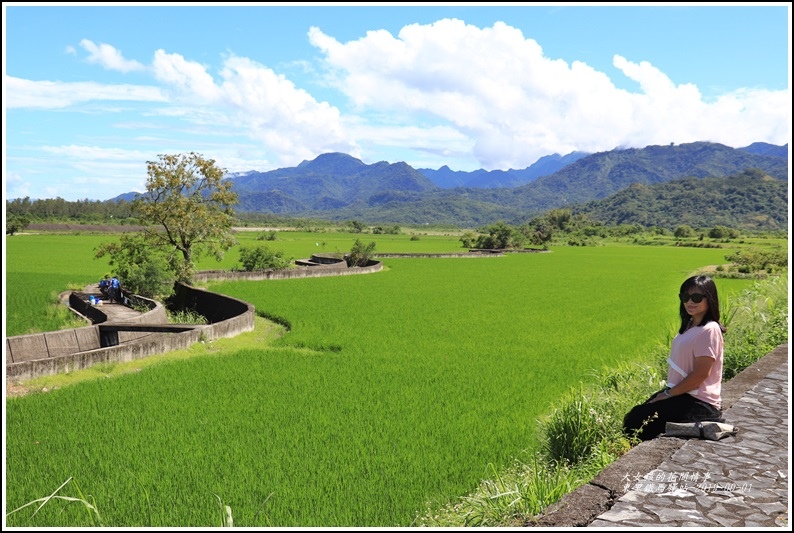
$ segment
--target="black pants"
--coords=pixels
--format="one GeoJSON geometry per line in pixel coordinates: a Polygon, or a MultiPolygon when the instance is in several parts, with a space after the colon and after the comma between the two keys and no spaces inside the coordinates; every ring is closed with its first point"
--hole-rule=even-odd
{"type": "MultiPolygon", "coordinates": [[[[665,432],[665,422],[689,422],[713,420],[717,421],[722,420],[722,411],[714,406],[700,400],[689,394],[685,393],[671,398],[666,398],[657,402],[640,404],[631,409],[624,417],[623,426],[624,433],[632,437],[638,429],[637,437],[644,441],[652,439],[665,432]]],[[[658,394],[657,392],[649,398],[649,400],[658,394]]]]}

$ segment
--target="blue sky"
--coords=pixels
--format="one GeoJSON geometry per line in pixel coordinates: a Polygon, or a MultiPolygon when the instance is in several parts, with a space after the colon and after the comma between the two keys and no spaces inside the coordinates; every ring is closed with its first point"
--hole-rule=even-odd
{"type": "Polygon", "coordinates": [[[230,172],[290,167],[328,152],[345,152],[367,163],[404,161],[416,168],[438,168],[446,164],[454,170],[525,168],[544,155],[707,140],[739,148],[760,141],[783,146],[791,136],[790,80],[791,16],[789,3],[612,5],[540,4],[294,4],[43,4],[7,2],[3,4],[3,178],[5,198],[109,199],[125,192],[145,190],[146,164],[164,153],[199,152],[230,172]]]}

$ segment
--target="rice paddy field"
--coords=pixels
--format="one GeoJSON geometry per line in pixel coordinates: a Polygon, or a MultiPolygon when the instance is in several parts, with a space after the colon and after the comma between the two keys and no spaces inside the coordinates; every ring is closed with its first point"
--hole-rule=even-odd
{"type": "MultiPolygon", "coordinates": [[[[631,361],[647,363],[652,348],[666,341],[677,323],[677,288],[696,268],[722,263],[731,249],[617,246],[552,248],[551,252],[476,258],[385,258],[383,272],[359,276],[215,283],[209,289],[252,302],[258,310],[291,326],[280,338],[240,348],[219,349],[178,361],[168,361],[110,379],[99,379],[6,401],[6,511],[49,495],[70,477],[69,494],[94,503],[105,526],[222,526],[224,505],[232,509],[235,526],[338,527],[409,526],[428,504],[440,506],[473,490],[483,478],[532,453],[538,443],[537,421],[568,388],[592,379],[592,370],[631,361]]],[[[34,299],[27,283],[39,273],[51,273],[49,292],[65,281],[91,283],[108,269],[97,260],[55,260],[67,251],[80,256],[107,236],[51,235],[7,240],[7,303],[34,299]]],[[[376,252],[445,252],[462,250],[456,236],[424,236],[412,242],[407,235],[294,234],[264,244],[295,258],[308,257],[314,250],[347,252],[356,238],[377,243],[376,252]]],[[[8,516],[8,525],[48,527],[96,525],[96,517],[81,504],[50,503],[32,517],[36,505],[8,516]]],[[[749,281],[717,279],[721,299],[746,288],[749,281]]],[[[236,260],[233,249],[219,267],[230,268],[236,260]]],[[[253,244],[254,235],[239,235],[240,242],[253,244]]],[[[202,269],[219,268],[215,262],[199,265],[202,269]]]]}

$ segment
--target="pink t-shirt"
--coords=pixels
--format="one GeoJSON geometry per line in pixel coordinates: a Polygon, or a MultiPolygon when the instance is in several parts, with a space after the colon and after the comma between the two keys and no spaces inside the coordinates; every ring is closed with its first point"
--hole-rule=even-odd
{"type": "Polygon", "coordinates": [[[721,385],[723,365],[723,336],[718,323],[712,321],[701,327],[694,327],[675,337],[672,342],[670,356],[668,360],[668,386],[672,387],[679,383],[693,370],[695,357],[709,357],[715,360],[708,376],[697,389],[687,392],[695,397],[716,407],[721,409],[721,385]]]}

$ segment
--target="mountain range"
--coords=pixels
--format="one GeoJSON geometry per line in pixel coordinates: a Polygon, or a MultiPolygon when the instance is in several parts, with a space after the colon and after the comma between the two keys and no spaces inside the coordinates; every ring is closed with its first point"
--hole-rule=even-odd
{"type": "MultiPolygon", "coordinates": [[[[605,199],[635,184],[651,186],[686,178],[721,178],[738,175],[748,169],[756,169],[788,185],[788,147],[756,142],[742,149],[711,142],[696,142],[678,145],[656,145],[635,149],[620,149],[590,154],[575,151],[563,157],[558,154],[545,157],[523,170],[456,172],[444,166],[437,170],[415,169],[404,162],[390,163],[384,161],[369,164],[344,153],[326,153],[296,166],[264,172],[252,171],[227,175],[239,197],[238,211],[271,213],[302,218],[313,218],[339,221],[355,219],[372,224],[388,223],[407,224],[448,224],[463,227],[476,227],[499,221],[519,223],[550,209],[578,205],[605,199]]],[[[136,193],[129,193],[114,199],[131,199],[136,193]]]]}

